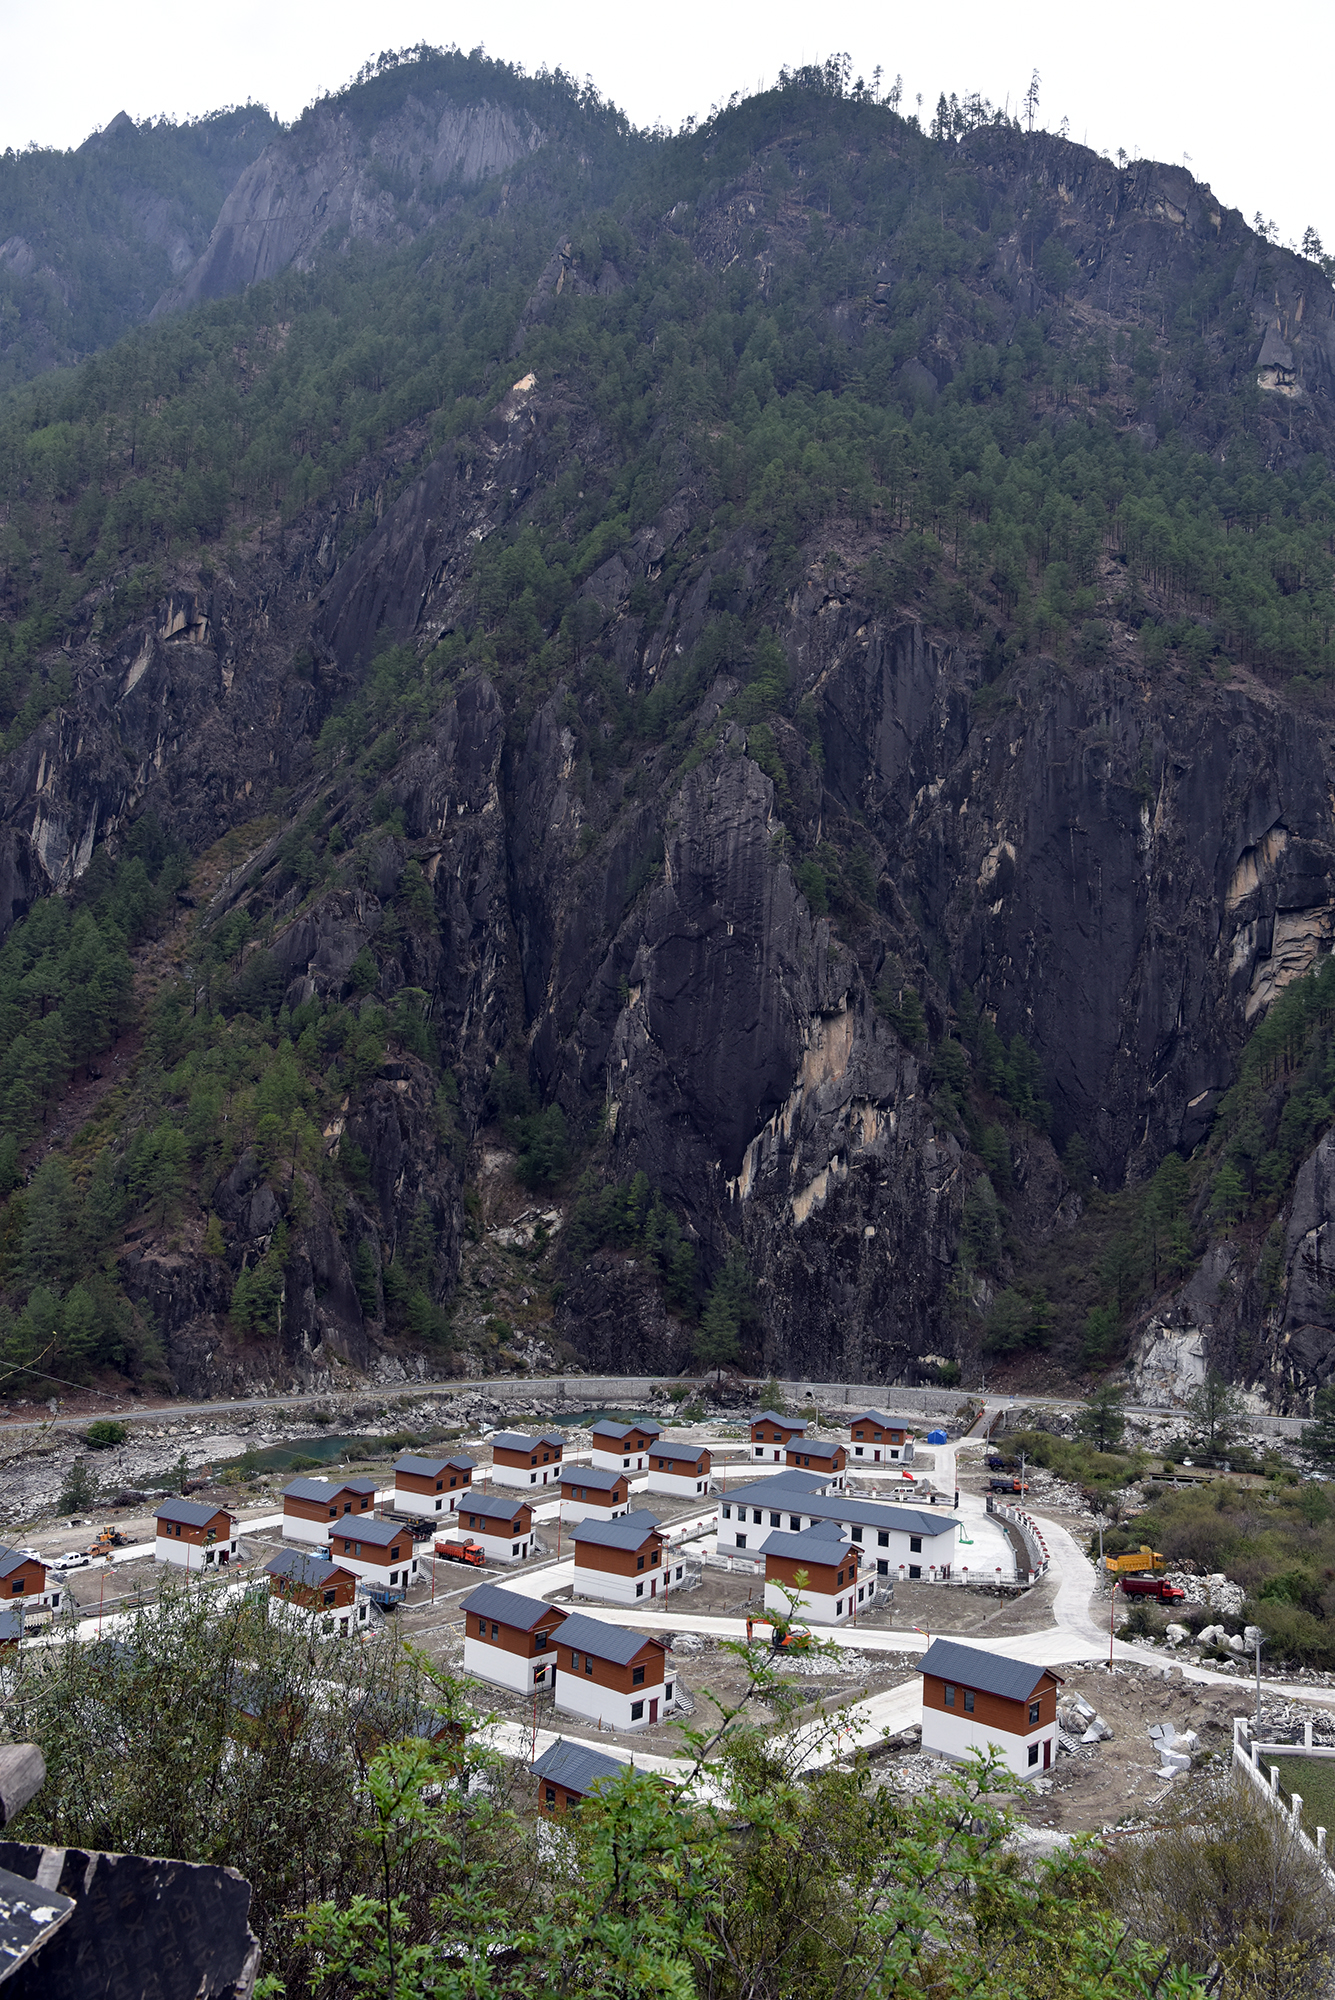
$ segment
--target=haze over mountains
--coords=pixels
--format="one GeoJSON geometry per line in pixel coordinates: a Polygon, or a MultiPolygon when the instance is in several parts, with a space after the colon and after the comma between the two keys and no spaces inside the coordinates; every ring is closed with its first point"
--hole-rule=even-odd
{"type": "Polygon", "coordinates": [[[1308,975],[1335,937],[1330,716],[1335,294],[1321,260],[1278,249],[1180,167],[1115,163],[969,101],[940,106],[930,135],[827,64],[671,139],[640,134],[587,87],[439,52],[380,66],[284,131],[254,111],[178,128],[116,121],[75,156],[20,156],[0,173],[0,716],[6,728],[0,857],[4,1354],[73,1378],[115,1369],[200,1392],[374,1370],[560,1360],[668,1371],[714,1355],[777,1373],[890,1380],[959,1369],[1188,1371],[1204,1356],[1283,1403],[1329,1373],[1335,1284],[1327,1275],[1330,981],[1308,975]]]}

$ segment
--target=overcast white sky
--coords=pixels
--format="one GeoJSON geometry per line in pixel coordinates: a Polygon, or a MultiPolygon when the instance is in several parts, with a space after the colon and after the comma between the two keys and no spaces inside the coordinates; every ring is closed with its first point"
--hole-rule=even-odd
{"type": "Polygon", "coordinates": [[[545,63],[587,75],[640,125],[678,124],[730,95],[773,80],[779,68],[847,48],[857,68],[903,74],[907,109],[921,91],[926,119],[940,89],[1017,101],[1036,67],[1042,76],[1040,121],[1055,131],[1069,117],[1072,137],[1096,147],[1183,161],[1228,205],[1275,219],[1282,239],[1298,239],[1309,222],[1335,247],[1335,188],[1322,100],[1335,44],[1335,10],[1328,0],[1292,0],[1281,14],[1237,0],[1092,8],[1056,0],[963,0],[918,7],[769,0],[761,7],[678,0],[668,7],[613,5],[610,0],[511,0],[503,8],[468,0],[446,7],[423,0],[237,0],[229,8],[182,0],[0,0],[0,146],[75,145],[123,108],[136,118],[166,112],[178,118],[252,98],[289,120],[319,93],[341,86],[371,54],[418,41],[474,47],[534,69],[545,63]]]}

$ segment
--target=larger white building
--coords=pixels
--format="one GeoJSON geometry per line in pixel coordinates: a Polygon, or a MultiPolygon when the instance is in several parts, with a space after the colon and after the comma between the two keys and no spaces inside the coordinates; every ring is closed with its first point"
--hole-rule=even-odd
{"type": "Polygon", "coordinates": [[[813,1475],[784,1472],[733,1490],[720,1499],[717,1546],[721,1554],[761,1555],[772,1532],[799,1533],[822,1520],[841,1525],[880,1578],[944,1578],[951,1574],[957,1548],[959,1521],[943,1509],[911,1509],[851,1497],[845,1494],[793,1484],[798,1477],[810,1481],[813,1475]]]}

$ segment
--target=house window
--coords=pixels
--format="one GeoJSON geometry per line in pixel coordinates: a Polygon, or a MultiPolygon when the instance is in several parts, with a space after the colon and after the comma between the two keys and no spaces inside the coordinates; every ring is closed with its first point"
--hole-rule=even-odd
{"type": "Polygon", "coordinates": [[[578,1671],[580,1660],[578,1652],[572,1650],[571,1657],[571,1671],[578,1671]]]}
{"type": "Polygon", "coordinates": [[[916,1536],[910,1536],[910,1551],[913,1553],[920,1553],[922,1549],[922,1538],[920,1534],[916,1536]]]}
{"type": "Polygon", "coordinates": [[[594,1668],[593,1657],[586,1654],[584,1664],[584,1671],[587,1676],[592,1676],[594,1668]]]}
{"type": "Polygon", "coordinates": [[[478,1617],[478,1637],[485,1639],[487,1635],[487,1620],[483,1617],[478,1617]]]}
{"type": "Polygon", "coordinates": [[[943,1683],[943,1697],[945,1706],[953,1708],[956,1704],[956,1688],[954,1684],[943,1683]]]}
{"type": "Polygon", "coordinates": [[[548,1810],[554,1810],[556,1803],[556,1793],[555,1788],[548,1785],[545,1789],[545,1803],[548,1810]]]}
{"type": "Polygon", "coordinates": [[[673,1697],[673,1692],[674,1684],[671,1682],[667,1682],[665,1688],[665,1703],[670,1703],[673,1697]]]}
{"type": "Polygon", "coordinates": [[[637,1557],[637,1570],[643,1571],[645,1564],[645,1559],[642,1554],[637,1557]]]}
{"type": "Polygon", "coordinates": [[[1036,1743],[1028,1747],[1027,1761],[1029,1766],[1036,1766],[1039,1758],[1039,1747],[1036,1743]]]}
{"type": "Polygon", "coordinates": [[[444,1483],[442,1478],[436,1481],[436,1491],[439,1492],[443,1490],[444,1483]]]}
{"type": "Polygon", "coordinates": [[[641,1700],[632,1703],[630,1711],[631,1721],[637,1721],[643,1719],[644,1709],[644,1702],[641,1700]]]}
{"type": "Polygon", "coordinates": [[[746,1548],[747,1544],[747,1538],[745,1534],[740,1532],[736,1534],[735,1542],[735,1546],[740,1549],[746,1548]]]}
{"type": "Polygon", "coordinates": [[[512,1556],[518,1557],[520,1552],[519,1544],[515,1542],[512,1546],[512,1556]]]}
{"type": "Polygon", "coordinates": [[[650,1566],[658,1566],[660,1558],[660,1553],[658,1549],[654,1549],[650,1555],[650,1566]]]}
{"type": "Polygon", "coordinates": [[[336,1518],[338,1513],[338,1508],[335,1506],[331,1506],[328,1511],[330,1518],[336,1518]]]}
{"type": "Polygon", "coordinates": [[[537,1479],[536,1472],[531,1472],[530,1477],[530,1483],[536,1483],[537,1479]]]}
{"type": "Polygon", "coordinates": [[[844,1571],[842,1568],[838,1571],[836,1581],[837,1587],[842,1587],[844,1580],[844,1571]]]}
{"type": "Polygon", "coordinates": [[[776,1512],[771,1512],[770,1517],[770,1525],[777,1528],[781,1526],[781,1515],[776,1512]]]}
{"type": "Polygon", "coordinates": [[[964,1688],[964,1709],[966,1713],[972,1713],[975,1709],[975,1691],[969,1688],[964,1688]]]}
{"type": "Polygon", "coordinates": [[[863,1539],[863,1529],[859,1526],[854,1526],[851,1531],[851,1539],[856,1543],[861,1543],[863,1539]]]}
{"type": "Polygon", "coordinates": [[[754,1524],[760,1525],[762,1521],[762,1513],[760,1509],[756,1508],[752,1510],[752,1516],[754,1524]]]}
{"type": "Polygon", "coordinates": [[[494,1641],[499,1638],[499,1626],[497,1622],[492,1622],[491,1635],[494,1641]]]}
{"type": "Polygon", "coordinates": [[[398,1546],[390,1548],[390,1561],[399,1561],[400,1551],[398,1546]]]}
{"type": "Polygon", "coordinates": [[[877,1572],[878,1576],[887,1576],[889,1572],[889,1564],[887,1559],[880,1557],[877,1561],[877,1572]]]}
{"type": "Polygon", "coordinates": [[[722,1509],[723,1518],[727,1519],[731,1519],[731,1506],[725,1503],[722,1509]]]}
{"type": "Polygon", "coordinates": [[[636,1583],[636,1597],[639,1598],[643,1596],[643,1582],[642,1580],[636,1583]]]}
{"type": "Polygon", "coordinates": [[[540,1631],[535,1636],[534,1643],[535,1651],[539,1651],[544,1650],[548,1642],[549,1633],[546,1631],[540,1631]]]}
{"type": "Polygon", "coordinates": [[[798,1531],[800,1528],[800,1516],[793,1515],[789,1517],[789,1527],[791,1531],[798,1531]]]}
{"type": "Polygon", "coordinates": [[[632,1668],[632,1686],[638,1686],[643,1685],[645,1681],[645,1674],[646,1670],[644,1666],[640,1665],[632,1668]]]}
{"type": "Polygon", "coordinates": [[[921,1566],[917,1564],[910,1564],[908,1571],[910,1580],[920,1580],[922,1573],[921,1566]]]}
{"type": "Polygon", "coordinates": [[[878,1546],[888,1548],[889,1544],[889,1532],[881,1529],[878,1533],[877,1540],[878,1546]]]}
{"type": "Polygon", "coordinates": [[[16,1594],[23,1595],[24,1583],[22,1576],[14,1579],[11,1585],[11,1590],[12,1594],[16,1594]]]}
{"type": "Polygon", "coordinates": [[[1029,1703],[1028,1710],[1028,1718],[1031,1725],[1038,1724],[1040,1717],[1040,1704],[1038,1700],[1034,1700],[1029,1703]]]}
{"type": "Polygon", "coordinates": [[[839,1598],[836,1602],[836,1616],[841,1618],[843,1611],[843,1600],[839,1598]]]}

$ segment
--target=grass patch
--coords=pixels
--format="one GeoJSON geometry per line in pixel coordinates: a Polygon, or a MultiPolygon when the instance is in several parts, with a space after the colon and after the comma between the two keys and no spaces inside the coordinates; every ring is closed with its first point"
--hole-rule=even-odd
{"type": "MultiPolygon", "coordinates": [[[[1309,1837],[1315,1839],[1318,1826],[1335,1833],[1335,1760],[1329,1760],[1294,1756],[1273,1758],[1280,1771],[1280,1784],[1288,1794],[1298,1793],[1302,1799],[1302,1827],[1309,1837]]],[[[1266,1758],[1267,1772],[1271,1760],[1266,1758]]]]}

